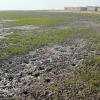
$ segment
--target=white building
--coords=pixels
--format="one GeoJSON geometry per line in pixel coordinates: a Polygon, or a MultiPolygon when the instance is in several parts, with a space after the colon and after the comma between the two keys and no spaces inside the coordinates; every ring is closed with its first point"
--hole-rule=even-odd
{"type": "Polygon", "coordinates": [[[100,7],[98,7],[97,10],[97,12],[100,12],[100,7]]]}
{"type": "Polygon", "coordinates": [[[64,7],[64,10],[67,11],[80,11],[80,7],[64,7]]]}
{"type": "Polygon", "coordinates": [[[97,7],[93,6],[88,6],[87,9],[87,11],[94,11],[92,12],[97,11],[97,7]]]}

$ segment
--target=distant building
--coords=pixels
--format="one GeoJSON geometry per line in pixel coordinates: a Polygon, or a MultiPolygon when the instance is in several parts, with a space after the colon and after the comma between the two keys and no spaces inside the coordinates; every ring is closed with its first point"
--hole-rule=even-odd
{"type": "Polygon", "coordinates": [[[87,11],[87,8],[85,7],[64,7],[64,10],[67,11],[87,11]]]}
{"type": "Polygon", "coordinates": [[[85,7],[64,7],[64,10],[70,12],[77,12],[81,11],[94,12],[100,12],[100,7],[94,6],[89,6],[85,7]]]}
{"type": "Polygon", "coordinates": [[[97,12],[100,12],[100,7],[98,7],[97,10],[97,12]]]}
{"type": "Polygon", "coordinates": [[[87,11],[94,11],[92,12],[97,11],[97,7],[93,6],[88,6],[87,9],[87,11]]]}
{"type": "Polygon", "coordinates": [[[87,7],[81,7],[81,11],[87,11],[87,7]]]}
{"type": "Polygon", "coordinates": [[[80,11],[80,7],[65,7],[64,10],[67,11],[80,11]]]}

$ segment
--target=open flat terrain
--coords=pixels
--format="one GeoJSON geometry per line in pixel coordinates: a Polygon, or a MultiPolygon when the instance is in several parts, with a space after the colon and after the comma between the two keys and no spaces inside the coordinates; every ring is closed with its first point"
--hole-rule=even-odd
{"type": "Polygon", "coordinates": [[[100,100],[100,14],[88,13],[81,13],[59,12],[35,11],[1,11],[0,14],[0,100],[100,100]]]}

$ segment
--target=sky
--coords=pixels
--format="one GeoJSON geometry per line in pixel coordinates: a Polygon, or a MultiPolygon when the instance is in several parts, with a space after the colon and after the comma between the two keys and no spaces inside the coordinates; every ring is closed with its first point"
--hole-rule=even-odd
{"type": "Polygon", "coordinates": [[[37,10],[52,9],[62,9],[66,6],[67,7],[71,6],[71,7],[75,6],[73,7],[80,6],[100,6],[100,0],[0,0],[0,10],[37,10]]]}

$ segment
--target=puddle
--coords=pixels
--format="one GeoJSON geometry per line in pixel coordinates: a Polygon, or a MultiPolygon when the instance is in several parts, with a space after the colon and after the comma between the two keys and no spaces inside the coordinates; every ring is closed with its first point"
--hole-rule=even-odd
{"type": "Polygon", "coordinates": [[[0,36],[0,39],[4,38],[4,36],[0,36]]]}
{"type": "Polygon", "coordinates": [[[18,26],[12,28],[14,29],[18,29],[25,30],[35,29],[39,29],[39,27],[34,25],[26,25],[22,26],[18,26]]]}
{"type": "Polygon", "coordinates": [[[0,22],[5,23],[6,22],[10,22],[15,21],[17,20],[5,19],[0,19],[0,22]]]}
{"type": "Polygon", "coordinates": [[[90,21],[81,21],[80,24],[84,26],[91,27],[95,27],[100,26],[100,23],[98,23],[90,21]]]}
{"type": "Polygon", "coordinates": [[[4,28],[0,27],[0,34],[4,36],[4,35],[8,35],[12,33],[12,31],[13,33],[15,29],[15,31],[18,30],[22,31],[20,30],[24,31],[28,31],[38,29],[40,29],[40,27],[33,25],[23,25],[25,26],[20,26],[10,27],[6,27],[4,28]]]}

